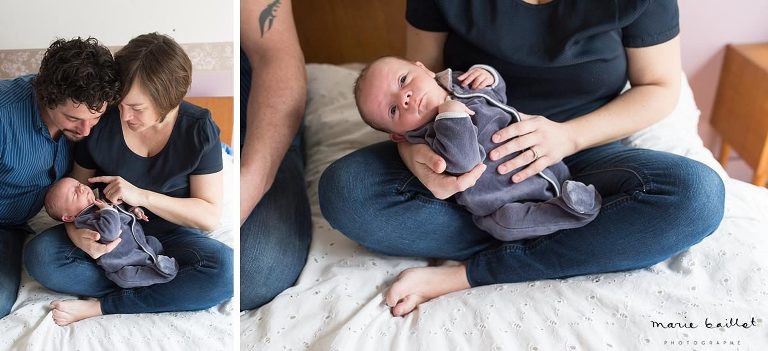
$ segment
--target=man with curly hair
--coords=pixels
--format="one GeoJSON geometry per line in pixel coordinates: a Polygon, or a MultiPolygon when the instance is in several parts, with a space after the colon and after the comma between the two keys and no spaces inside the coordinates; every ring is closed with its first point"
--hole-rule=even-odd
{"type": "MultiPolygon", "coordinates": [[[[0,319],[9,313],[16,299],[20,280],[22,249],[26,236],[33,232],[26,222],[41,210],[46,192],[52,183],[69,173],[72,163],[72,144],[86,137],[110,104],[117,103],[120,91],[115,62],[109,50],[93,38],[59,39],[52,43],[45,53],[38,74],[22,76],[11,80],[0,80],[0,319]]],[[[102,245],[107,252],[110,247],[102,245]]]]}

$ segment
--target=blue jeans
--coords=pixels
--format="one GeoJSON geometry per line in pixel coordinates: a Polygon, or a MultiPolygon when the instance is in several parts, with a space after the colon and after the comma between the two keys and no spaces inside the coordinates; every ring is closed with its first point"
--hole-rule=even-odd
{"type": "Polygon", "coordinates": [[[183,227],[166,233],[152,233],[163,245],[163,254],[175,258],[179,265],[179,271],[176,277],[168,283],[158,284],[140,288],[122,289],[106,277],[102,268],[90,256],[72,244],[62,224],[43,232],[30,240],[24,252],[24,263],[29,274],[47,288],[59,292],[79,296],[98,297],[104,314],[119,314],[202,310],[216,305],[232,297],[233,293],[233,249],[197,230],[183,227]]]}
{"type": "Polygon", "coordinates": [[[559,231],[539,238],[507,242],[498,241],[475,226],[469,213],[454,202],[436,199],[402,163],[394,143],[384,142],[358,150],[338,160],[326,169],[321,178],[319,191],[321,210],[332,226],[370,250],[388,255],[429,257],[466,261],[468,281],[473,286],[566,277],[589,274],[629,270],[651,266],[689,248],[713,232],[721,221],[724,209],[724,185],[718,175],[706,165],[681,156],[663,152],[628,147],[616,142],[585,150],[565,159],[573,178],[586,184],[593,184],[603,197],[603,207],[595,220],[583,227],[559,231]]]}
{"type": "Polygon", "coordinates": [[[296,149],[291,146],[279,169],[273,185],[240,228],[241,269],[240,274],[241,310],[257,308],[269,302],[277,295],[295,283],[305,264],[309,249],[311,237],[311,229],[310,210],[304,180],[303,165],[296,149]]]}
{"type": "MultiPolygon", "coordinates": [[[[294,139],[279,168],[272,186],[240,228],[240,243],[241,261],[240,280],[241,310],[257,308],[269,302],[277,295],[294,284],[304,267],[308,253],[311,239],[311,216],[304,175],[304,161],[301,134],[301,129],[294,139]]],[[[245,139],[247,101],[250,90],[250,70],[247,57],[241,52],[241,140],[245,139]]]]}
{"type": "Polygon", "coordinates": [[[20,283],[21,270],[22,248],[27,235],[31,234],[32,230],[26,225],[20,226],[0,226],[0,318],[7,316],[10,312],[16,300],[20,283]]]}

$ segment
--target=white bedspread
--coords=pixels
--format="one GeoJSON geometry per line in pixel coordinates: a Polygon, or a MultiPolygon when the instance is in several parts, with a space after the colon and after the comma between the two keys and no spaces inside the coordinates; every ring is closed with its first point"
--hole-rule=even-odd
{"type": "MultiPolygon", "coordinates": [[[[83,351],[112,350],[116,351],[159,350],[231,350],[233,337],[233,303],[229,301],[204,311],[167,313],[122,315],[110,315],[87,319],[64,327],[57,326],[53,321],[48,304],[55,299],[71,299],[76,297],[53,292],[43,287],[23,270],[19,295],[10,315],[0,320],[0,350],[26,350],[57,351],[76,350],[83,351]]],[[[224,214],[236,212],[238,204],[234,188],[234,170],[232,157],[224,154],[225,189],[224,214]]],[[[224,215],[220,225],[209,235],[233,247],[234,237],[230,216],[224,215]]],[[[36,233],[57,223],[42,212],[29,222],[36,233]]]]}
{"type": "MultiPolygon", "coordinates": [[[[308,262],[297,284],[261,308],[241,314],[241,350],[675,350],[768,350],[768,331],[764,322],[768,314],[768,259],[768,240],[765,235],[768,224],[768,190],[730,179],[726,181],[726,214],[720,228],[708,238],[684,253],[644,270],[524,283],[491,285],[453,293],[430,301],[402,319],[392,317],[383,300],[383,293],[399,272],[406,268],[427,265],[424,259],[387,257],[371,253],[331,228],[320,214],[317,201],[317,183],[322,170],[333,160],[364,145],[386,139],[383,134],[369,129],[361,123],[351,97],[351,85],[358,71],[330,65],[308,65],[309,89],[306,123],[307,154],[307,179],[313,211],[314,234],[308,262]],[[750,327],[717,327],[716,323],[728,323],[731,318],[750,327]],[[654,321],[666,326],[677,322],[677,328],[654,327],[654,321]],[[705,322],[715,323],[711,329],[705,322]]],[[[630,144],[678,153],[705,162],[725,177],[724,172],[695,133],[699,112],[684,78],[684,88],[679,107],[669,118],[627,140],[630,144]]]]}

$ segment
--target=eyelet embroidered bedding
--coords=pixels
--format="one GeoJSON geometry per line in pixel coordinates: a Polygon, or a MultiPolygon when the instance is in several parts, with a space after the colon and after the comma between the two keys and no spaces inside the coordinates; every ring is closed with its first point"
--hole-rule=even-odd
{"type": "Polygon", "coordinates": [[[726,215],[718,230],[698,245],[666,261],[642,270],[577,277],[566,279],[486,286],[449,294],[426,303],[404,318],[393,318],[383,300],[383,294],[399,272],[410,267],[428,265],[427,259],[391,257],[371,253],[332,228],[321,216],[317,201],[317,184],[323,169],[336,159],[360,147],[387,139],[384,134],[370,129],[359,118],[351,91],[360,67],[308,64],[308,99],[306,113],[307,182],[312,208],[314,229],[312,245],[306,265],[297,283],[262,308],[241,313],[241,350],[642,350],[681,349],[720,349],[763,350],[768,344],[765,320],[768,315],[768,262],[763,258],[768,256],[768,190],[729,178],[702,143],[696,132],[699,114],[685,76],[679,105],[670,117],[624,140],[631,145],[676,153],[701,161],[716,170],[726,180],[726,215]]]}
{"type": "MultiPolygon", "coordinates": [[[[0,350],[77,350],[88,351],[93,350],[134,351],[138,349],[159,350],[231,350],[234,328],[231,317],[235,308],[231,300],[206,310],[194,312],[155,313],[122,315],[109,315],[86,319],[64,327],[55,325],[48,305],[52,300],[72,299],[77,297],[53,292],[43,287],[23,270],[19,295],[10,315],[0,320],[0,350]]],[[[224,203],[222,214],[235,213],[239,204],[233,187],[235,173],[233,156],[223,153],[224,167],[224,203]]],[[[234,242],[234,226],[228,215],[223,215],[220,224],[208,235],[232,247],[234,242]]],[[[56,223],[42,211],[29,222],[33,230],[38,233],[56,223]]]]}

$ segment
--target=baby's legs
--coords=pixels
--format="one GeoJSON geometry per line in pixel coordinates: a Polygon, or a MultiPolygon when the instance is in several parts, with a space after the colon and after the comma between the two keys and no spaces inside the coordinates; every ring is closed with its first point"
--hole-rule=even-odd
{"type": "Polygon", "coordinates": [[[561,196],[544,202],[507,203],[488,216],[474,216],[475,223],[482,229],[502,241],[514,241],[553,233],[563,229],[577,228],[587,224],[595,218],[600,210],[601,198],[593,186],[574,181],[567,181],[563,183],[561,196]]]}

